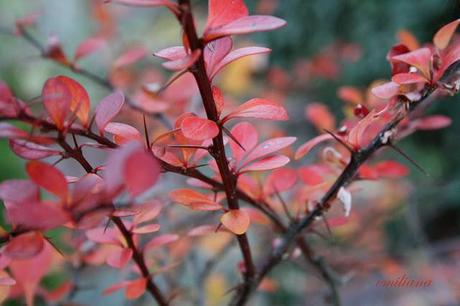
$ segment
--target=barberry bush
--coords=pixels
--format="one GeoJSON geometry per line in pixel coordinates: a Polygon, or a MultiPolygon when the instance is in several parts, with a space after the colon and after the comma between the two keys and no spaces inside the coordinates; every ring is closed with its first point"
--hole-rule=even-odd
{"type": "MultiPolygon", "coordinates": [[[[117,291],[124,291],[124,298],[139,303],[166,305],[252,305],[253,296],[273,293],[293,281],[272,272],[277,266],[292,264],[300,270],[317,278],[315,291],[327,290],[325,303],[341,305],[340,288],[350,277],[347,270],[338,272],[326,262],[330,255],[319,255],[310,236],[327,236],[333,232],[360,232],[349,225],[351,220],[365,221],[383,213],[377,208],[369,209],[366,216],[355,214],[352,204],[365,198],[369,188],[393,190],[393,195],[376,192],[379,204],[397,195],[398,185],[408,173],[408,165],[381,155],[382,151],[391,150],[424,171],[418,164],[397,146],[397,142],[419,130],[433,130],[450,126],[451,118],[441,115],[424,115],[426,107],[441,96],[456,94],[459,88],[460,39],[455,35],[460,19],[452,21],[439,29],[431,41],[421,45],[410,32],[404,32],[400,43],[389,49],[387,57],[391,70],[390,81],[375,81],[366,92],[346,85],[339,90],[339,97],[345,101],[344,120],[337,120],[325,104],[315,102],[306,104],[305,117],[319,135],[310,139],[293,137],[276,122],[289,120],[290,114],[280,92],[296,88],[305,74],[329,77],[334,74],[334,60],[341,56],[352,58],[359,52],[354,45],[338,45],[318,55],[294,81],[282,71],[272,70],[267,80],[274,87],[261,96],[239,101],[226,92],[219,82],[222,73],[250,57],[268,56],[271,49],[259,46],[234,46],[234,39],[239,36],[282,28],[289,22],[273,16],[250,14],[243,0],[209,0],[207,22],[199,27],[190,0],[113,0],[93,3],[101,26],[98,32],[81,42],[72,53],[67,52],[55,35],[43,43],[32,34],[37,22],[36,13],[19,19],[6,31],[40,51],[41,57],[65,68],[70,73],[48,77],[37,97],[29,100],[15,95],[6,82],[0,81],[0,137],[8,140],[11,151],[24,160],[27,178],[5,180],[0,185],[0,197],[4,204],[7,223],[0,231],[0,299],[19,300],[28,304],[71,305],[80,292],[92,289],[91,280],[80,281],[75,275],[105,265],[119,272],[99,294],[108,298],[117,291]],[[83,64],[86,58],[109,47],[115,40],[113,20],[106,9],[114,6],[122,12],[125,6],[159,10],[174,17],[180,33],[181,45],[150,51],[141,46],[133,46],[110,58],[111,66],[106,78],[100,77],[83,64]],[[70,74],[87,79],[108,92],[100,101],[91,101],[87,89],[70,74]],[[150,53],[161,60],[162,70],[140,69],[137,65],[150,53]],[[49,274],[61,275],[57,284],[50,287],[44,281],[49,274]],[[69,167],[66,160],[71,160],[80,168],[69,167]],[[226,255],[235,259],[227,264],[226,255]]],[[[236,84],[247,76],[245,70],[236,70],[232,75],[236,84]]]]}

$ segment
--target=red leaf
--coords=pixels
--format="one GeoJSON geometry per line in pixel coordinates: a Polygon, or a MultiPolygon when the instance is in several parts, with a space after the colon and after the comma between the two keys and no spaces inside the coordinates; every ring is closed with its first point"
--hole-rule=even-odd
{"type": "Polygon", "coordinates": [[[406,176],[409,172],[408,168],[405,166],[401,164],[394,161],[382,161],[375,165],[375,168],[381,177],[393,178],[397,178],[406,176]]]}
{"type": "Polygon", "coordinates": [[[456,44],[451,48],[448,49],[446,54],[441,58],[441,65],[437,71],[436,72],[434,79],[434,81],[438,81],[439,79],[443,78],[446,71],[449,67],[460,60],[460,44],[456,44]]]}
{"type": "Polygon", "coordinates": [[[300,177],[303,182],[307,185],[317,185],[323,182],[323,178],[321,174],[321,167],[314,165],[310,166],[307,166],[299,168],[298,171],[300,177]]]}
{"type": "Polygon", "coordinates": [[[98,128],[100,133],[103,135],[106,125],[118,114],[122,107],[125,99],[123,94],[119,91],[115,91],[115,92],[103,98],[99,104],[96,109],[95,122],[98,128]]]}
{"type": "Polygon", "coordinates": [[[253,118],[273,120],[281,120],[283,121],[288,120],[288,115],[284,107],[276,104],[268,100],[259,98],[255,98],[246,102],[241,105],[234,111],[222,119],[223,124],[224,123],[229,120],[235,118],[253,118]]]}
{"type": "Polygon", "coordinates": [[[281,168],[283,169],[278,169],[270,173],[265,182],[264,189],[264,194],[270,195],[276,192],[283,192],[289,190],[294,186],[297,181],[297,174],[295,170],[290,168],[281,168]]]}
{"type": "Polygon", "coordinates": [[[38,161],[29,161],[26,166],[26,170],[31,180],[41,187],[62,199],[66,199],[68,191],[67,181],[64,175],[58,169],[51,165],[38,161]]]}
{"type": "Polygon", "coordinates": [[[132,233],[137,234],[144,234],[156,232],[160,229],[160,225],[158,224],[150,224],[145,226],[135,227],[132,231],[132,233]]]}
{"type": "Polygon", "coordinates": [[[384,99],[389,99],[399,94],[400,85],[394,82],[389,82],[376,86],[372,88],[372,94],[379,98],[384,99]]]}
{"type": "Polygon", "coordinates": [[[64,128],[64,124],[68,114],[69,114],[71,105],[71,94],[69,89],[62,81],[57,78],[51,78],[46,81],[42,90],[43,103],[49,115],[58,128],[62,130],[64,128]]]}
{"type": "Polygon", "coordinates": [[[10,140],[9,143],[11,150],[17,155],[22,158],[29,160],[35,160],[44,158],[52,156],[60,155],[61,152],[59,151],[24,140],[10,140]]]}
{"type": "Polygon", "coordinates": [[[112,66],[116,69],[133,64],[137,62],[147,56],[147,50],[143,47],[134,47],[127,50],[123,53],[113,62],[112,66]]]}
{"type": "Polygon", "coordinates": [[[106,42],[105,38],[99,37],[91,37],[81,42],[76,51],[74,58],[74,63],[81,59],[82,58],[87,56],[95,52],[105,46],[106,46],[106,42]]]}
{"type": "Polygon", "coordinates": [[[203,140],[210,139],[216,137],[219,133],[219,128],[215,122],[210,120],[194,116],[191,116],[186,118],[182,121],[181,130],[184,136],[190,139],[195,140],[203,140]]]}
{"type": "Polygon", "coordinates": [[[90,101],[89,96],[87,92],[81,84],[74,80],[68,77],[64,76],[57,76],[55,79],[62,83],[67,89],[69,93],[70,103],[70,107],[71,111],[75,113],[77,117],[86,128],[89,122],[88,122],[90,106],[90,101]]]}
{"type": "Polygon", "coordinates": [[[416,129],[421,130],[432,130],[444,128],[448,126],[452,123],[452,119],[446,116],[440,115],[433,115],[417,119],[417,120],[413,121],[413,125],[416,129]]]}
{"type": "Polygon", "coordinates": [[[214,27],[206,30],[204,36],[205,41],[209,41],[216,38],[224,36],[245,34],[264,31],[268,31],[272,30],[277,29],[286,25],[285,21],[279,18],[271,16],[261,15],[254,15],[250,16],[245,16],[231,22],[223,25],[219,27],[214,27]]]}
{"type": "Polygon", "coordinates": [[[124,162],[123,175],[125,184],[127,189],[133,196],[137,196],[148,190],[150,188],[155,184],[159,177],[161,169],[159,164],[152,154],[144,150],[138,150],[129,155],[124,162]]]}
{"type": "Polygon", "coordinates": [[[250,152],[246,156],[244,160],[244,164],[248,164],[250,162],[255,160],[266,156],[278,151],[287,147],[296,141],[296,137],[279,137],[277,138],[270,139],[261,143],[250,152]]]}
{"type": "Polygon", "coordinates": [[[143,295],[146,289],[147,280],[144,278],[140,278],[132,281],[128,281],[126,287],[125,291],[125,295],[127,299],[132,300],[136,299],[143,295]]]}
{"type": "Polygon", "coordinates": [[[306,106],[305,113],[306,117],[317,129],[322,131],[325,130],[334,130],[336,125],[335,117],[331,114],[327,106],[323,104],[317,103],[311,103],[306,106]]]}
{"type": "Polygon", "coordinates": [[[154,53],[154,56],[170,61],[174,61],[182,59],[186,57],[187,53],[184,47],[182,46],[176,46],[172,47],[169,47],[161,50],[154,53]]]}
{"type": "Polygon", "coordinates": [[[42,251],[44,247],[44,240],[42,234],[39,232],[30,232],[28,233],[22,234],[11,239],[6,246],[4,250],[4,254],[9,257],[13,259],[20,260],[32,258],[42,251]]]}
{"type": "Polygon", "coordinates": [[[432,56],[432,52],[429,48],[426,47],[419,49],[406,53],[392,57],[392,60],[403,62],[412,66],[416,67],[423,75],[426,79],[431,79],[430,74],[430,69],[432,56]]]}
{"type": "Polygon", "coordinates": [[[220,220],[223,225],[229,230],[235,234],[240,235],[244,234],[248,230],[250,223],[250,217],[246,211],[237,209],[232,209],[234,210],[230,210],[222,216],[220,220]]]}
{"type": "Polygon", "coordinates": [[[149,241],[144,247],[144,252],[163,246],[174,242],[178,240],[179,236],[175,234],[165,234],[158,236],[149,241]]]}
{"type": "Polygon", "coordinates": [[[123,248],[123,249],[112,251],[109,256],[108,256],[106,261],[109,266],[119,269],[122,269],[129,261],[132,257],[133,252],[131,249],[127,248],[123,248]]]}
{"type": "Polygon", "coordinates": [[[187,55],[185,57],[174,60],[168,61],[162,64],[166,69],[174,71],[179,71],[184,70],[189,68],[197,61],[200,56],[201,52],[202,51],[198,49],[187,55]]]}
{"type": "Polygon", "coordinates": [[[252,171],[262,171],[274,169],[281,167],[287,164],[290,160],[287,156],[281,155],[273,155],[275,156],[271,156],[265,157],[260,160],[253,162],[247,164],[240,169],[240,173],[242,173],[252,171]]]}
{"type": "Polygon", "coordinates": [[[137,140],[139,141],[142,140],[142,137],[138,130],[132,126],[127,124],[115,122],[111,122],[106,125],[104,131],[114,135],[113,140],[115,143],[120,145],[126,143],[130,141],[137,140]]]}
{"type": "Polygon", "coordinates": [[[444,26],[439,30],[438,30],[433,39],[434,45],[439,49],[445,49],[448,45],[452,38],[457,28],[460,23],[460,19],[458,19],[444,26]]]}
{"type": "Polygon", "coordinates": [[[248,10],[243,0],[233,0],[229,2],[228,1],[214,0],[210,0],[208,3],[208,18],[206,26],[206,29],[218,27],[229,23],[244,16],[248,16],[248,10]]]}
{"type": "Polygon", "coordinates": [[[60,42],[57,36],[50,36],[48,39],[47,44],[45,48],[45,56],[65,66],[71,66],[71,65],[65,54],[63,50],[60,42]]]}
{"type": "Polygon", "coordinates": [[[333,137],[329,134],[322,134],[308,141],[298,148],[295,154],[295,159],[297,160],[308,154],[314,147],[323,142],[329,140],[333,139],[333,137]]]}
{"type": "Polygon", "coordinates": [[[34,202],[39,200],[39,188],[33,183],[29,180],[8,180],[0,183],[0,197],[3,201],[8,202],[22,203],[23,202],[34,202]]]}
{"type": "Polygon", "coordinates": [[[213,79],[218,72],[221,71],[224,67],[233,62],[241,58],[252,55],[268,53],[271,52],[271,49],[262,47],[244,47],[246,48],[241,48],[233,51],[231,52],[215,65],[210,72],[208,70],[208,75],[210,79],[213,79]]]}
{"type": "Polygon", "coordinates": [[[232,128],[231,133],[238,141],[244,149],[243,149],[234,141],[230,139],[230,146],[234,160],[238,165],[246,153],[250,152],[257,144],[258,140],[258,135],[257,131],[252,124],[246,122],[242,122],[237,124],[232,128]]]}

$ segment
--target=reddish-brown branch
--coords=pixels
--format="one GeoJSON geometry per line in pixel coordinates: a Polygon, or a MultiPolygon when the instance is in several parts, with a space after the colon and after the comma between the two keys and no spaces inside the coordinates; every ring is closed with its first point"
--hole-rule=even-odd
{"type": "MultiPolygon", "coordinates": [[[[375,137],[368,146],[352,153],[350,161],[331,187],[323,196],[312,211],[299,221],[291,224],[284,234],[282,241],[264,261],[255,279],[252,283],[243,283],[242,286],[248,287],[249,294],[244,295],[238,292],[234,296],[231,303],[233,305],[244,305],[248,300],[250,294],[254,292],[258,285],[263,279],[276,265],[280,263],[284,255],[292,244],[297,240],[299,235],[314,222],[317,217],[321,217],[330,207],[330,203],[336,196],[340,189],[350,183],[355,176],[360,166],[366,162],[372,155],[380,149],[388,144],[388,137],[384,137],[386,133],[392,131],[404,118],[406,114],[403,112],[399,112],[392,121],[387,124],[375,137]]],[[[408,113],[412,111],[434,92],[435,88],[429,87],[425,89],[420,100],[411,103],[408,113]]]]}
{"type": "MultiPolygon", "coordinates": [[[[179,14],[178,18],[182,26],[188,42],[192,51],[201,50],[201,55],[191,69],[197,83],[208,119],[217,122],[219,118],[212,92],[211,84],[206,72],[203,53],[204,45],[197,35],[191,10],[191,5],[189,0],[179,0],[180,9],[181,13],[179,14]]],[[[213,140],[213,144],[209,151],[216,161],[222,179],[224,190],[226,194],[229,209],[239,209],[238,199],[236,195],[236,184],[237,182],[236,175],[230,171],[225,151],[222,134],[222,129],[217,136],[213,140]]],[[[242,253],[245,265],[245,282],[251,282],[256,273],[246,233],[241,235],[237,235],[237,239],[242,253]]]]}
{"type": "MultiPolygon", "coordinates": [[[[160,289],[154,282],[145,261],[142,251],[138,249],[133,239],[133,235],[126,227],[121,219],[115,216],[111,216],[110,218],[123,236],[126,241],[127,245],[133,252],[133,259],[141,272],[142,276],[146,279],[146,287],[148,291],[160,306],[165,306],[170,305],[168,301],[163,295],[160,289]]],[[[68,155],[76,160],[84,168],[86,172],[91,173],[95,171],[86,159],[79,148],[73,148],[68,144],[63,136],[59,134],[58,142],[68,155]]]]}

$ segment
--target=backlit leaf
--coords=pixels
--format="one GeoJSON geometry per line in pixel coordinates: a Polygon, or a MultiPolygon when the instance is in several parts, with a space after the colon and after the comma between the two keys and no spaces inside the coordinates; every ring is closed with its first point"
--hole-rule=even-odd
{"type": "Polygon", "coordinates": [[[439,29],[435,35],[433,39],[433,41],[436,47],[440,49],[445,49],[448,45],[457,28],[460,23],[460,19],[456,19],[458,20],[453,21],[439,29]]]}

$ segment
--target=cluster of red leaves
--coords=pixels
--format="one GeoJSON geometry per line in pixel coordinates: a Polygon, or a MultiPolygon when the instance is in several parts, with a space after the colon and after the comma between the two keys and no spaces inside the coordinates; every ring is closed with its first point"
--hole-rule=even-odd
{"type": "MultiPolygon", "coordinates": [[[[1,230],[2,248],[0,252],[0,286],[18,285],[16,291],[25,293],[28,305],[32,305],[40,280],[51,266],[53,243],[46,237],[46,231],[62,226],[85,235],[74,245],[83,262],[95,264],[105,263],[112,267],[132,272],[133,278],[118,283],[105,290],[107,294],[123,288],[128,299],[136,299],[145,292],[151,282],[150,273],[142,270],[153,261],[149,253],[157,248],[187,238],[210,234],[221,228],[239,236],[247,232],[252,222],[267,225],[269,220],[262,212],[253,208],[231,209],[222,204],[226,196],[215,187],[225,184],[215,157],[223,152],[215,152],[214,140],[219,139],[229,150],[228,164],[235,190],[279,216],[285,214],[291,219],[297,219],[307,214],[345,168],[352,154],[367,146],[399,112],[401,96],[415,102],[427,87],[458,90],[458,81],[443,78],[449,67],[460,59],[458,42],[451,37],[460,21],[456,21],[442,28],[435,36],[433,46],[411,50],[408,46],[398,45],[391,50],[389,58],[393,71],[392,81],[372,89],[376,97],[366,96],[356,88],[344,87],[338,92],[350,111],[340,127],[325,105],[310,102],[305,111],[306,118],[319,130],[326,132],[300,146],[295,153],[289,149],[296,139],[280,133],[260,142],[258,130],[249,122],[240,120],[257,119],[283,121],[288,120],[288,114],[283,106],[264,98],[254,98],[232,108],[214,80],[224,67],[243,57],[270,52],[266,47],[247,47],[234,50],[231,36],[276,29],[285,25],[283,20],[270,16],[249,15],[243,0],[226,1],[210,0],[207,23],[200,38],[203,48],[192,49],[185,33],[182,46],[166,48],[153,54],[164,60],[163,67],[176,73],[167,87],[177,86],[187,92],[175,89],[174,94],[147,81],[128,103],[145,114],[161,112],[178,100],[189,100],[197,88],[189,89],[190,73],[201,60],[204,64],[207,80],[211,86],[218,118],[187,112],[179,113],[171,129],[150,139],[145,121],[145,132],[140,132],[134,125],[113,121],[124,106],[123,84],[117,84],[116,79],[121,70],[145,57],[147,51],[138,47],[128,50],[114,60],[110,87],[118,88],[99,102],[94,112],[90,110],[90,98],[84,87],[75,80],[65,76],[52,77],[45,82],[41,96],[44,112],[37,114],[24,102],[14,95],[5,83],[0,82],[0,117],[30,124],[33,131],[26,131],[9,123],[0,123],[0,138],[8,139],[12,151],[25,160],[28,180],[9,180],[0,184],[0,197],[4,202],[11,230],[1,230]],[[189,209],[199,211],[218,211],[220,223],[203,225],[188,230],[186,238],[174,233],[161,233],[145,240],[146,235],[160,231],[160,223],[152,221],[160,215],[163,204],[152,198],[149,192],[157,183],[162,169],[184,174],[203,166],[208,166],[210,175],[204,181],[195,175],[187,181],[192,188],[173,189],[169,194],[171,200],[189,209]],[[56,167],[39,160],[52,157],[61,159],[74,158],[88,173],[80,177],[69,177],[56,167]],[[317,162],[296,169],[287,167],[291,156],[300,159],[325,140],[339,142],[325,148],[317,162]],[[83,152],[89,148],[99,149],[108,155],[103,165],[91,167],[83,152]],[[32,264],[41,264],[32,275],[23,271],[32,264]],[[85,239],[95,243],[91,251],[84,250],[85,239]],[[2,270],[8,268],[14,279],[2,270]],[[41,195],[44,191],[49,195],[45,200],[41,195]],[[78,143],[83,138],[93,142],[78,143]],[[288,198],[291,205],[287,206],[284,198],[288,198]],[[107,225],[110,220],[118,226],[107,225]],[[71,137],[74,147],[67,142],[71,137]],[[265,175],[259,172],[273,170],[265,175]]],[[[106,45],[108,37],[96,36],[83,41],[78,47],[72,60],[65,55],[59,42],[54,38],[48,43],[44,56],[78,72],[77,62],[106,45]]],[[[358,179],[400,178],[408,174],[407,167],[392,161],[381,161],[361,166],[358,179]]],[[[441,128],[451,123],[447,117],[429,116],[403,122],[399,131],[384,136],[389,141],[417,130],[441,128]]],[[[165,6],[178,18],[182,8],[170,0],[111,0],[120,4],[145,7],[165,6]]],[[[336,197],[344,205],[346,217],[351,213],[351,191],[342,187],[336,197]]],[[[16,24],[18,34],[34,20],[23,19],[16,24]]],[[[68,284],[58,295],[62,296],[71,289],[68,284]]],[[[166,272],[170,267],[164,267],[153,273],[166,272]]],[[[324,68],[324,60],[317,58],[318,65],[324,68]]],[[[45,292],[44,296],[50,299],[52,294],[45,292]]]]}

